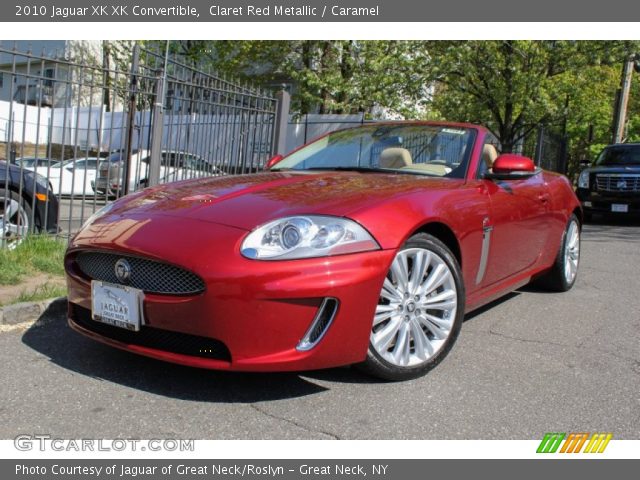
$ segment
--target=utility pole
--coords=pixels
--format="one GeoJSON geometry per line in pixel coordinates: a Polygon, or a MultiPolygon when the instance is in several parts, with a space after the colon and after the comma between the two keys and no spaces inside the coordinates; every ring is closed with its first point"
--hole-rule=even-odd
{"type": "Polygon", "coordinates": [[[628,104],[633,71],[640,71],[640,65],[638,64],[639,54],[633,54],[628,56],[624,63],[623,68],[620,87],[617,94],[616,105],[614,116],[613,143],[621,143],[624,137],[628,104]]]}

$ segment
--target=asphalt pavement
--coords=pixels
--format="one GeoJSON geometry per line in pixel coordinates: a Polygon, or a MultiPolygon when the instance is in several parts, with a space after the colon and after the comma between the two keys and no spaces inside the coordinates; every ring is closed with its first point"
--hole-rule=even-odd
{"type": "Polygon", "coordinates": [[[59,201],[58,223],[62,234],[75,233],[86,220],[97,210],[101,208],[105,205],[105,199],[91,195],[87,195],[84,199],[80,196],[71,197],[67,196],[62,197],[59,201]]]}
{"type": "Polygon", "coordinates": [[[549,293],[526,287],[467,317],[457,344],[443,363],[425,377],[404,383],[381,383],[348,367],[300,374],[232,374],[193,369],[151,360],[104,346],[70,331],[62,314],[49,311],[32,327],[0,333],[0,438],[12,438],[21,433],[44,433],[63,438],[325,439],[538,439],[547,431],[613,432],[616,439],[640,439],[640,222],[602,221],[584,226],[580,273],[575,288],[566,294],[549,293]]]}

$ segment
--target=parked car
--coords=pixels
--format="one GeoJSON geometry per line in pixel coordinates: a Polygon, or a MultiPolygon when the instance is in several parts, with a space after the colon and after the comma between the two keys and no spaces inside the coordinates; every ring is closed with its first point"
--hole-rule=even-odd
{"type": "Polygon", "coordinates": [[[48,178],[52,185],[54,194],[69,195],[93,195],[94,191],[91,184],[95,180],[99,159],[95,157],[85,157],[87,158],[69,159],[54,166],[50,167],[39,167],[35,170],[42,175],[48,178]]]}
{"type": "MultiPolygon", "coordinates": [[[[197,177],[222,175],[223,172],[200,157],[189,153],[170,151],[161,151],[160,183],[164,183],[197,177]]],[[[108,158],[100,162],[96,179],[92,186],[97,193],[113,197],[124,195],[125,171],[124,162],[125,154],[119,151],[114,153],[108,158]]],[[[148,182],[150,163],[150,150],[139,150],[132,153],[129,164],[129,191],[132,192],[148,186],[148,182]]]]}
{"type": "Polygon", "coordinates": [[[594,214],[615,214],[628,215],[640,213],[640,143],[631,143],[629,144],[615,144],[605,147],[592,166],[583,170],[579,175],[577,193],[583,207],[585,218],[589,218],[594,214]]]}
{"type": "Polygon", "coordinates": [[[16,159],[16,165],[21,166],[26,169],[33,170],[37,168],[45,168],[52,167],[58,164],[60,160],[55,160],[47,158],[29,157],[22,157],[16,159]]]}
{"type": "Polygon", "coordinates": [[[512,154],[498,155],[485,128],[468,124],[428,123],[393,123],[368,125],[331,133],[282,158],[276,156],[266,173],[191,180],[149,188],[114,202],[95,214],[71,242],[66,257],[70,325],[78,331],[104,343],[139,354],[186,365],[216,369],[256,371],[307,370],[353,364],[378,377],[395,381],[420,376],[435,366],[449,353],[461,328],[464,314],[536,279],[559,291],[570,290],[576,279],[580,253],[581,209],[570,182],[563,176],[536,168],[531,159],[512,154]]]}
{"type": "Polygon", "coordinates": [[[57,233],[58,203],[47,180],[43,177],[34,172],[0,161],[0,233],[2,237],[2,246],[14,248],[31,232],[40,232],[57,233]]]}

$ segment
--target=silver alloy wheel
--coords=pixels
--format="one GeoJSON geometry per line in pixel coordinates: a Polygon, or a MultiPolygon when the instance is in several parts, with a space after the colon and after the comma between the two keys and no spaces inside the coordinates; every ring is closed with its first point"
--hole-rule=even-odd
{"type": "Polygon", "coordinates": [[[572,284],[577,274],[580,254],[580,230],[576,220],[574,218],[569,224],[565,238],[564,261],[564,273],[567,284],[572,284]]]}
{"type": "Polygon", "coordinates": [[[12,249],[22,242],[29,230],[29,217],[27,212],[17,201],[9,197],[3,200],[2,209],[0,211],[0,246],[12,249]]]}
{"type": "Polygon", "coordinates": [[[385,279],[380,295],[374,318],[370,341],[376,352],[386,361],[396,366],[409,367],[425,363],[442,349],[451,333],[456,316],[458,294],[453,273],[445,261],[435,253],[425,248],[407,248],[397,254],[385,279]]]}

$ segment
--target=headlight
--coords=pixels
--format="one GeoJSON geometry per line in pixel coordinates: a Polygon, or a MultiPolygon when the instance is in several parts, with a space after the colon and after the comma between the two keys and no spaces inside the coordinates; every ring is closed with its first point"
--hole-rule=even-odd
{"type": "Polygon", "coordinates": [[[582,188],[587,189],[589,188],[589,170],[585,170],[580,173],[578,181],[578,188],[582,188]]]}
{"type": "Polygon", "coordinates": [[[252,231],[242,243],[241,250],[242,255],[250,259],[277,260],[307,258],[376,250],[380,247],[370,234],[361,226],[354,221],[337,217],[310,215],[283,218],[266,224],[252,231]]]}

